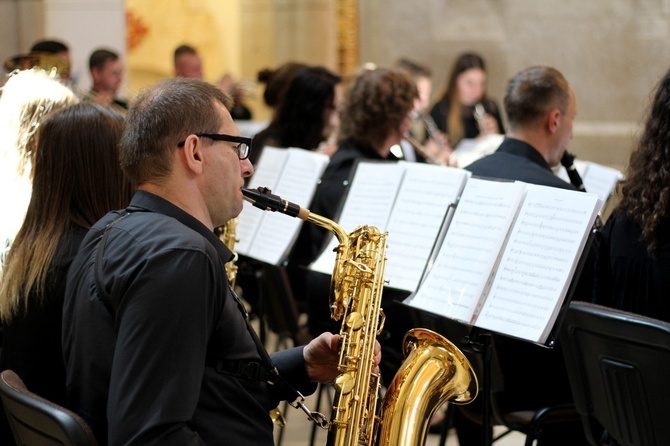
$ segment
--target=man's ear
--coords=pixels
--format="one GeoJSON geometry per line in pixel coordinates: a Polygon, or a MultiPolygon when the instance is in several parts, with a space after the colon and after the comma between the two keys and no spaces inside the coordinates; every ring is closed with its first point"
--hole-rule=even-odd
{"type": "Polygon", "coordinates": [[[555,133],[559,126],[560,119],[561,115],[561,111],[557,108],[549,111],[546,116],[546,126],[550,133],[555,133]]]}
{"type": "Polygon", "coordinates": [[[202,163],[203,159],[203,152],[202,154],[203,145],[202,141],[194,135],[189,135],[185,141],[184,147],[179,150],[183,150],[183,157],[186,167],[195,174],[199,174],[202,173],[203,167],[202,163]]]}
{"type": "Polygon", "coordinates": [[[97,82],[99,80],[100,76],[100,70],[97,68],[95,67],[91,69],[90,73],[92,78],[94,82],[97,82]]]}

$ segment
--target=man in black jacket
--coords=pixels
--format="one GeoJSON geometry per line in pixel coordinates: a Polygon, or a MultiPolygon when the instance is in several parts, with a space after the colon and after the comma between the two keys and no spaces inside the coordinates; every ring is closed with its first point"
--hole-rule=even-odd
{"type": "MultiPolygon", "coordinates": [[[[535,66],[521,71],[510,80],[507,86],[504,103],[508,121],[508,130],[502,145],[493,153],[465,167],[475,176],[522,181],[530,183],[572,190],[578,189],[556,176],[551,169],[559,164],[573,135],[573,120],[577,112],[575,94],[567,81],[559,71],[551,67],[535,66]]],[[[504,378],[505,392],[499,400],[503,411],[534,410],[553,405],[573,402],[560,346],[551,350],[529,343],[516,340],[500,335],[495,335],[496,350],[504,378]]],[[[568,423],[550,431],[546,429],[539,441],[540,445],[586,444],[580,423],[568,423]]],[[[466,435],[467,420],[457,418],[457,427],[461,444],[479,444],[475,438],[466,435]]],[[[479,428],[475,427],[471,432],[478,434],[479,428]]]]}

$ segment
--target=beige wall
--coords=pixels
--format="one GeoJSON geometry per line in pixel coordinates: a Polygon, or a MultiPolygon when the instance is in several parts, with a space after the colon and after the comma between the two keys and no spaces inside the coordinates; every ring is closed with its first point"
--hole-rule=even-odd
{"type": "Polygon", "coordinates": [[[575,122],[575,133],[571,149],[580,158],[623,168],[652,88],[670,65],[670,2],[659,0],[565,0],[560,2],[545,0],[424,0],[420,2],[408,2],[400,0],[367,0],[361,2],[362,42],[362,59],[387,65],[403,55],[433,68],[435,90],[441,91],[452,62],[461,51],[472,50],[481,53],[487,61],[490,74],[489,92],[501,102],[506,81],[517,71],[533,64],[553,65],[564,73],[573,86],[578,99],[578,115],[575,122]]]}
{"type": "MultiPolygon", "coordinates": [[[[449,69],[459,52],[475,50],[485,56],[490,72],[489,91],[500,102],[506,81],[519,70],[532,64],[548,64],[560,69],[572,84],[578,97],[578,113],[571,150],[580,158],[623,168],[652,88],[670,64],[670,3],[666,0],[565,0],[560,2],[544,0],[360,0],[360,60],[391,65],[398,57],[408,57],[433,69],[435,95],[441,91],[449,69]]],[[[332,69],[337,67],[337,0],[125,0],[127,9],[140,17],[149,28],[149,34],[128,55],[129,74],[128,91],[131,95],[149,82],[172,75],[171,57],[174,47],[183,42],[192,43],[204,53],[206,77],[213,82],[227,71],[251,85],[251,106],[257,119],[268,119],[269,111],[262,105],[262,88],[253,84],[258,70],[292,60],[324,65],[332,69]]],[[[106,15],[100,5],[113,5],[124,0],[22,0],[14,1],[0,0],[0,55],[3,59],[26,50],[35,39],[47,35],[49,31],[66,30],[77,25],[53,14],[79,4],[81,8],[97,9],[101,26],[85,28],[74,34],[72,46],[84,48],[92,38],[89,34],[107,26],[119,27],[118,14],[106,15]],[[55,25],[52,20],[62,20],[63,24],[55,25]]]]}

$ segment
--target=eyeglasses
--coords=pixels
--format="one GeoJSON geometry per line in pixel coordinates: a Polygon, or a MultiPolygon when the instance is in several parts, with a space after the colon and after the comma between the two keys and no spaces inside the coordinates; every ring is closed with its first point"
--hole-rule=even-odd
{"type": "MultiPolygon", "coordinates": [[[[239,160],[247,159],[250,153],[252,141],[252,138],[222,134],[208,133],[195,133],[196,136],[209,138],[216,141],[223,141],[240,143],[233,148],[236,149],[239,160]]],[[[178,142],[177,146],[182,148],[185,144],[185,140],[178,142]]]]}

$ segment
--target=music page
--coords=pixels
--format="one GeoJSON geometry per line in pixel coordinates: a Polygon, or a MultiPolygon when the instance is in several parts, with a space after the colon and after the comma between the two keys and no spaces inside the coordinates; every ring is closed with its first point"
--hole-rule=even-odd
{"type": "MultiPolygon", "coordinates": [[[[288,156],[286,149],[266,146],[261,155],[255,168],[254,173],[250,179],[248,184],[248,188],[267,187],[274,191],[281,175],[288,156]]],[[[236,230],[236,235],[238,239],[235,248],[238,253],[246,255],[252,245],[254,236],[266,213],[259,209],[253,207],[253,205],[245,200],[243,204],[243,209],[239,217],[239,221],[236,230]]]]}
{"type": "MultiPolygon", "coordinates": [[[[287,154],[287,158],[281,175],[272,192],[284,199],[306,208],[309,206],[317,186],[318,181],[330,160],[327,155],[298,148],[284,149],[287,154]]],[[[303,221],[278,212],[264,212],[256,207],[254,211],[265,215],[259,225],[251,246],[248,251],[248,256],[277,266],[288,252],[296,238],[303,221]]]]}
{"type": "MultiPolygon", "coordinates": [[[[350,233],[357,227],[363,225],[374,226],[384,232],[405,170],[405,166],[399,163],[379,162],[358,162],[351,185],[337,223],[343,228],[345,232],[350,233]]],[[[339,244],[334,235],[324,251],[310,267],[311,270],[329,274],[333,271],[335,260],[335,254],[332,250],[339,244]]]]}
{"type": "Polygon", "coordinates": [[[528,191],[505,248],[494,279],[483,306],[474,324],[479,327],[543,344],[552,327],[567,291],[576,267],[601,204],[598,195],[528,184],[528,191]]]}
{"type": "Polygon", "coordinates": [[[389,235],[387,244],[385,277],[390,287],[413,292],[417,287],[435,242],[449,205],[455,204],[463,189],[471,173],[462,169],[419,163],[400,162],[406,170],[387,225],[389,235]]]}
{"type": "Polygon", "coordinates": [[[603,207],[612,195],[619,180],[623,179],[623,175],[619,170],[594,163],[589,163],[588,168],[583,178],[584,185],[587,192],[597,194],[603,202],[603,207]]]}
{"type": "Polygon", "coordinates": [[[412,306],[453,319],[471,324],[471,319],[488,283],[502,247],[526,190],[524,183],[494,181],[475,178],[470,178],[466,184],[434,263],[417,292],[406,301],[412,306]]]}

